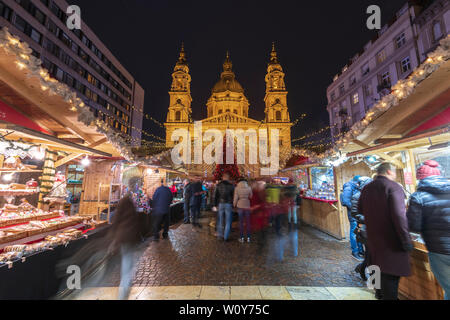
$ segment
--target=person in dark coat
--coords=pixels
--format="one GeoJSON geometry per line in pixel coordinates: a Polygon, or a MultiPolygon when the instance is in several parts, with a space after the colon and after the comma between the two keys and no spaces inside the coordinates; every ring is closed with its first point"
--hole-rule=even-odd
{"type": "MultiPolygon", "coordinates": [[[[126,194],[119,202],[112,220],[112,224],[103,237],[95,237],[88,242],[73,255],[65,258],[57,264],[56,270],[58,278],[66,279],[67,275],[66,271],[68,266],[73,265],[79,266],[82,272],[81,277],[81,288],[96,287],[104,286],[105,282],[117,265],[120,265],[120,281],[118,293],[118,299],[122,300],[127,299],[130,291],[136,263],[146,248],[141,246],[141,237],[139,219],[134,203],[130,195],[126,194]]],[[[80,290],[68,289],[65,281],[62,281],[59,295],[55,298],[62,299],[76,299],[84,290],[80,290]]]]}
{"type": "Polygon", "coordinates": [[[363,262],[358,265],[355,269],[356,272],[358,272],[363,280],[367,281],[365,271],[369,263],[369,251],[367,241],[367,233],[365,224],[364,217],[358,210],[358,204],[361,192],[366,185],[373,181],[371,178],[358,176],[356,185],[352,194],[350,202],[351,206],[350,211],[351,218],[354,219],[356,226],[354,232],[358,246],[362,246],[361,247],[359,252],[364,258],[363,262]],[[364,248],[362,247],[364,244],[364,248]]]}
{"type": "Polygon", "coordinates": [[[232,209],[234,193],[234,186],[229,180],[230,176],[226,171],[222,177],[222,181],[217,184],[214,195],[214,206],[217,207],[217,214],[218,218],[217,229],[217,236],[220,240],[221,237],[224,241],[227,241],[231,230],[232,218],[233,213],[232,209]]]}
{"type": "MultiPolygon", "coordinates": [[[[364,251],[362,245],[357,241],[355,231],[357,227],[357,223],[356,219],[352,216],[351,211],[352,204],[351,200],[354,193],[357,187],[360,176],[356,174],[353,179],[344,184],[343,191],[340,196],[340,200],[342,205],[347,208],[347,214],[350,226],[349,234],[350,244],[352,252],[352,256],[357,260],[361,262],[364,251]]],[[[359,200],[359,194],[358,197],[359,200]]]]}
{"type": "Polygon", "coordinates": [[[377,169],[377,175],[373,182],[370,183],[362,190],[358,205],[358,211],[363,214],[367,229],[370,264],[378,266],[381,272],[381,284],[380,291],[382,300],[394,300],[398,299],[398,285],[401,276],[409,276],[411,272],[409,253],[413,248],[408,228],[408,224],[406,216],[405,199],[405,194],[402,187],[395,182],[396,174],[396,169],[391,163],[385,162],[380,165],[377,169]]]}
{"type": "Polygon", "coordinates": [[[411,195],[408,208],[407,215],[410,230],[414,232],[421,233],[428,251],[429,259],[431,268],[437,280],[445,292],[445,299],[449,301],[450,289],[450,181],[442,176],[438,168],[439,164],[433,160],[428,160],[417,170],[417,177],[419,180],[417,191],[411,195]]]}
{"type": "Polygon", "coordinates": [[[152,203],[153,235],[153,240],[158,242],[159,238],[160,227],[163,222],[163,238],[166,239],[168,238],[168,234],[170,222],[170,205],[173,199],[173,195],[171,191],[168,187],[164,185],[164,181],[162,178],[161,182],[161,186],[157,188],[153,196],[152,203]]]}

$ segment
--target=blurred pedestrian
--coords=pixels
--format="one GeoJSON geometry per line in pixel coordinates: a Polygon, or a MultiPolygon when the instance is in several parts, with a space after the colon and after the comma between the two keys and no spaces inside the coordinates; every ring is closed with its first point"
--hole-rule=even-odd
{"type": "Polygon", "coordinates": [[[298,219],[297,212],[297,204],[296,202],[298,194],[299,196],[299,191],[292,178],[290,178],[289,177],[288,184],[283,187],[285,196],[287,201],[288,217],[289,228],[297,228],[298,219]]]}
{"type": "Polygon", "coordinates": [[[140,221],[133,201],[131,197],[131,193],[127,193],[119,202],[112,219],[112,224],[103,237],[98,237],[91,240],[73,255],[70,256],[59,262],[56,267],[56,272],[58,277],[64,279],[60,282],[64,285],[60,290],[60,294],[55,298],[62,299],[75,299],[84,291],[75,289],[69,289],[65,286],[67,275],[67,267],[73,265],[79,266],[81,271],[81,288],[96,287],[102,287],[107,276],[115,269],[116,265],[120,265],[120,280],[118,294],[118,299],[127,299],[129,294],[136,264],[145,247],[140,246],[141,242],[140,221]]]}
{"type": "Polygon", "coordinates": [[[266,204],[265,199],[265,181],[258,181],[253,184],[252,195],[250,200],[251,210],[251,224],[252,232],[256,232],[258,236],[257,242],[259,251],[262,251],[266,244],[266,238],[267,228],[269,220],[269,215],[266,204]]]}
{"type": "Polygon", "coordinates": [[[163,224],[163,233],[162,235],[164,239],[168,238],[169,227],[170,223],[170,204],[172,203],[173,197],[171,189],[164,185],[164,179],[161,179],[161,183],[160,187],[158,187],[153,195],[152,204],[153,235],[153,241],[159,241],[160,237],[161,224],[163,224]]]}
{"type": "Polygon", "coordinates": [[[215,191],[214,202],[216,207],[218,207],[218,226],[217,228],[218,238],[223,238],[224,242],[228,240],[231,228],[232,218],[232,209],[234,192],[234,188],[233,184],[229,181],[230,175],[225,172],[222,177],[222,181],[217,184],[215,191]]]}
{"type": "Polygon", "coordinates": [[[391,163],[385,162],[378,166],[377,171],[377,175],[373,181],[364,187],[359,198],[358,211],[363,214],[367,229],[370,264],[378,266],[381,272],[381,284],[380,291],[382,300],[398,300],[398,285],[401,276],[409,276],[411,272],[409,253],[412,249],[412,244],[409,233],[405,205],[405,194],[402,187],[395,182],[396,176],[396,169],[391,163]]]}
{"type": "Polygon", "coordinates": [[[417,178],[419,181],[417,191],[411,195],[407,214],[410,231],[421,233],[427,248],[431,269],[437,280],[445,292],[445,300],[449,300],[450,292],[450,181],[442,176],[439,168],[439,163],[433,160],[427,160],[417,171],[417,178]]]}
{"type": "Polygon", "coordinates": [[[239,240],[242,244],[245,240],[244,235],[244,229],[247,242],[250,242],[251,227],[250,222],[250,213],[251,215],[250,206],[250,200],[252,196],[252,190],[245,179],[240,179],[234,191],[234,198],[233,205],[237,208],[239,217],[240,238],[239,240]],[[245,224],[245,229],[243,228],[245,224]]]}
{"type": "Polygon", "coordinates": [[[183,202],[184,210],[184,224],[189,224],[190,222],[190,200],[192,195],[191,188],[191,184],[189,179],[185,179],[184,182],[183,194],[183,198],[184,204],[183,202]]]}
{"type": "Polygon", "coordinates": [[[191,221],[192,225],[199,228],[203,227],[199,223],[198,221],[200,213],[201,201],[202,194],[203,194],[201,179],[197,176],[191,184],[191,196],[190,201],[191,221]]]}

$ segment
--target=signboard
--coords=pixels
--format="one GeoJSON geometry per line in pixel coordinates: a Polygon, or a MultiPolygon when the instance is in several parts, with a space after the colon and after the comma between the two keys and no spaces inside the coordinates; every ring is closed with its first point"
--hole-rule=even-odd
{"type": "Polygon", "coordinates": [[[407,171],[405,171],[404,174],[404,180],[406,185],[411,185],[413,184],[412,173],[407,171]]]}

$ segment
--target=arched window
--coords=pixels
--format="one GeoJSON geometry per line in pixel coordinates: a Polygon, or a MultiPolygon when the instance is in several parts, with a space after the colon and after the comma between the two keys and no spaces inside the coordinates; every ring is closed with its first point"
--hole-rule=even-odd
{"type": "Polygon", "coordinates": [[[234,113],[237,114],[238,113],[236,109],[234,109],[234,113]]]}
{"type": "Polygon", "coordinates": [[[276,115],[275,113],[276,117],[276,121],[281,121],[282,119],[281,111],[276,111],[276,115]]]}
{"type": "Polygon", "coordinates": [[[180,111],[176,111],[175,116],[175,121],[180,121],[181,119],[181,112],[180,111]]]}
{"type": "Polygon", "coordinates": [[[222,110],[218,110],[220,111],[217,113],[222,114],[222,110]]]}

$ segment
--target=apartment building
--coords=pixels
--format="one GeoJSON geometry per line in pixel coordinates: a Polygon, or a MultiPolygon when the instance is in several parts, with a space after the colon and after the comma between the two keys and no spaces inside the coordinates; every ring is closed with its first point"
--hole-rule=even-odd
{"type": "Polygon", "coordinates": [[[130,141],[131,145],[140,145],[143,118],[144,96],[144,90],[85,23],[81,22],[81,29],[70,30],[66,25],[68,3],[63,0],[0,0],[0,27],[7,27],[12,34],[16,35],[29,44],[35,56],[41,60],[43,65],[55,79],[65,83],[76,91],[78,95],[92,110],[96,116],[104,121],[130,141]]]}
{"type": "Polygon", "coordinates": [[[450,25],[449,0],[436,0],[434,1],[409,1],[398,11],[393,19],[378,32],[377,36],[366,44],[361,52],[357,53],[342,69],[340,73],[335,76],[332,83],[327,89],[327,96],[328,102],[327,109],[329,116],[332,136],[336,138],[350,129],[353,124],[361,120],[370,109],[385,95],[390,94],[390,88],[400,80],[408,77],[414,69],[418,67],[426,58],[427,53],[433,50],[438,44],[439,40],[447,35],[450,25]]]}

